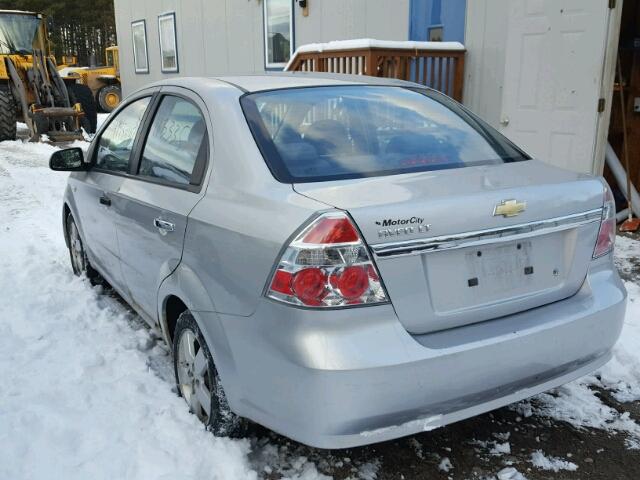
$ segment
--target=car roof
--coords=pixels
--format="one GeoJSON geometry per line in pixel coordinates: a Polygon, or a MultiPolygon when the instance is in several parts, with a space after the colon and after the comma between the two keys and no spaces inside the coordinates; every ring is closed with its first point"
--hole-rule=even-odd
{"type": "Polygon", "coordinates": [[[232,75],[205,77],[186,77],[164,80],[155,83],[150,86],[161,86],[165,85],[182,86],[192,89],[205,88],[213,83],[223,82],[236,87],[244,92],[255,92],[268,90],[319,86],[356,85],[403,86],[418,86],[416,84],[402,80],[355,75],[307,72],[279,72],[275,73],[263,73],[240,75],[232,75]]]}

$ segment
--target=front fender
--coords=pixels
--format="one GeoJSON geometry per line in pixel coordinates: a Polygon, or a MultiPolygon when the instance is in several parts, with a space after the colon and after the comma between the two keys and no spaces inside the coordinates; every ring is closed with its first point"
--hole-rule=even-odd
{"type": "Polygon", "coordinates": [[[74,218],[80,237],[84,241],[85,237],[81,222],[79,218],[78,212],[74,196],[73,195],[71,186],[68,181],[63,197],[61,216],[63,234],[67,248],[70,247],[68,234],[66,226],[66,211],[68,210],[74,218]]]}

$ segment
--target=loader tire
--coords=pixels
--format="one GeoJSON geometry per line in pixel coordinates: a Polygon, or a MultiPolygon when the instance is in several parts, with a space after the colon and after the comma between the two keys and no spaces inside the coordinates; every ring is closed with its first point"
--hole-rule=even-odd
{"type": "Polygon", "coordinates": [[[110,113],[120,104],[122,97],[121,89],[119,85],[109,85],[100,89],[97,96],[99,106],[105,113],[110,113]]]}
{"type": "Polygon", "coordinates": [[[13,96],[8,86],[0,86],[0,141],[11,140],[15,140],[17,135],[16,116],[16,108],[13,96]]]}
{"type": "Polygon", "coordinates": [[[70,98],[71,104],[80,103],[84,112],[84,115],[81,119],[80,123],[82,128],[88,133],[92,134],[96,132],[97,124],[97,107],[92,92],[86,85],[78,84],[68,84],[67,86],[70,98]]]}

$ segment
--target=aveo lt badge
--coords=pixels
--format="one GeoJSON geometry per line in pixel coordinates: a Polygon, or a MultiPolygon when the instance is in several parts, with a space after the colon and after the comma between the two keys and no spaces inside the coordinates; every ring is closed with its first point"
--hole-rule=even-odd
{"type": "Polygon", "coordinates": [[[376,225],[384,227],[392,227],[390,228],[385,228],[378,231],[379,238],[385,238],[409,235],[417,233],[423,233],[429,231],[431,226],[430,224],[424,224],[425,220],[426,219],[414,216],[409,218],[391,219],[386,219],[375,221],[376,225]]]}

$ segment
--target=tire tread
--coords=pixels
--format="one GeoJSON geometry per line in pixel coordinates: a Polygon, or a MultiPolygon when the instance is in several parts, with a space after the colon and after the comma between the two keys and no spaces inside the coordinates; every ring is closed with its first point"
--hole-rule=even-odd
{"type": "Polygon", "coordinates": [[[0,141],[11,140],[15,140],[17,137],[17,127],[16,123],[17,119],[15,102],[12,94],[8,86],[4,85],[0,85],[0,141]]]}

